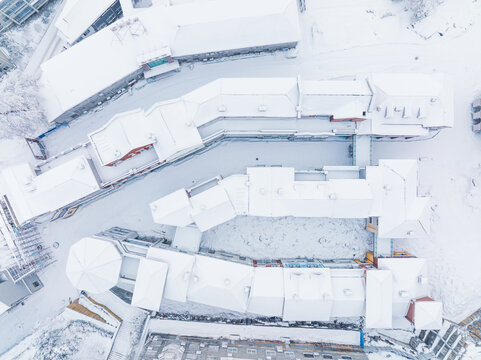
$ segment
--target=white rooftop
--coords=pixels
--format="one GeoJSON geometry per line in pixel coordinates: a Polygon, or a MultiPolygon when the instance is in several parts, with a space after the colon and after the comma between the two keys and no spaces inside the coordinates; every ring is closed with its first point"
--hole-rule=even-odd
{"type": "Polygon", "coordinates": [[[284,268],[284,288],[285,292],[283,321],[329,321],[332,309],[333,300],[333,296],[330,272],[329,268],[284,268]]]}
{"type": "Polygon", "coordinates": [[[188,290],[187,299],[194,302],[240,312],[245,312],[247,309],[249,294],[251,289],[254,271],[251,266],[200,255],[196,255],[193,269],[188,290]]]}
{"type": "MultiPolygon", "coordinates": [[[[423,197],[418,197],[418,164],[416,160],[394,159],[388,160],[379,160],[379,167],[382,171],[382,204],[383,209],[379,219],[378,232],[379,237],[390,238],[417,238],[427,236],[430,232],[430,215],[429,198],[423,197]]],[[[369,172],[366,177],[370,179],[369,172]]]]}
{"type": "Polygon", "coordinates": [[[370,109],[372,120],[371,127],[368,131],[375,135],[400,135],[419,134],[419,125],[423,126],[425,134],[428,134],[428,128],[435,128],[452,127],[454,119],[453,106],[453,92],[451,82],[444,74],[415,74],[411,73],[385,74],[380,73],[371,75],[368,80],[369,84],[374,94],[370,109]],[[402,125],[397,127],[392,125],[402,125]],[[395,129],[399,130],[396,134],[395,129]]]}
{"type": "Polygon", "coordinates": [[[365,324],[367,328],[392,328],[392,303],[393,295],[392,284],[392,272],[389,270],[368,270],[366,273],[366,303],[365,324]]]}
{"type": "Polygon", "coordinates": [[[150,206],[154,222],[168,225],[184,227],[192,223],[193,219],[191,215],[191,204],[186,190],[180,189],[150,204],[150,206]]]}
{"type": "Polygon", "coordinates": [[[191,2],[167,7],[157,6],[136,12],[134,16],[128,16],[103,29],[42,64],[42,83],[48,120],[52,121],[63,113],[105,89],[116,82],[139,70],[138,56],[166,46],[170,47],[173,57],[177,58],[220,51],[293,43],[300,39],[297,4],[295,0],[212,0],[191,2]],[[237,36],[240,28],[244,36],[237,36]],[[137,34],[132,37],[131,32],[137,34]]]}
{"type": "Polygon", "coordinates": [[[438,301],[415,301],[413,305],[414,307],[414,325],[417,330],[436,330],[441,328],[443,319],[442,303],[438,301]]]}
{"type": "Polygon", "coordinates": [[[282,318],[284,301],[284,273],[283,268],[277,267],[254,267],[254,278],[250,295],[247,311],[248,312],[270,317],[273,316],[282,318]]]}
{"type": "Polygon", "coordinates": [[[70,249],[66,267],[66,273],[73,286],[79,290],[84,290],[95,294],[105,292],[117,284],[120,272],[122,261],[121,254],[114,244],[110,242],[94,238],[83,238],[71,246],[70,249]]]}
{"type": "Polygon", "coordinates": [[[147,259],[141,259],[139,265],[134,288],[131,305],[154,311],[158,311],[163,297],[164,288],[169,267],[167,263],[155,260],[147,259]]]}
{"type": "Polygon", "coordinates": [[[18,221],[21,224],[40,215],[59,209],[100,189],[98,182],[90,163],[85,157],[81,156],[69,160],[49,170],[37,175],[29,164],[25,163],[6,168],[1,171],[1,192],[6,195],[18,221]]]}
{"type": "Polygon", "coordinates": [[[379,270],[390,270],[392,274],[392,316],[402,318],[406,316],[409,306],[411,300],[427,295],[429,293],[428,289],[426,271],[426,260],[423,258],[378,258],[377,262],[379,270]]]}
{"type": "MultiPolygon", "coordinates": [[[[331,321],[336,318],[365,317],[367,328],[390,328],[408,324],[407,319],[416,322],[415,328],[437,328],[442,318],[442,303],[431,301],[427,304],[417,304],[428,298],[429,292],[425,275],[425,259],[409,257],[387,258],[377,258],[377,267],[372,269],[316,266],[296,267],[289,265],[285,267],[255,266],[251,263],[236,263],[227,258],[218,258],[207,255],[186,253],[172,248],[149,247],[146,258],[141,258],[136,277],[132,305],[158,312],[163,298],[183,302],[189,301],[232,311],[276,317],[282,317],[284,321],[331,321]],[[409,305],[418,307],[408,314],[409,305]]],[[[67,268],[67,276],[77,288],[98,293],[106,291],[117,284],[122,261],[120,253],[113,242],[92,238],[84,238],[71,247],[67,268]]]]}
{"type": "Polygon", "coordinates": [[[187,292],[195,258],[194,255],[181,252],[173,251],[155,247],[150,247],[147,254],[147,258],[161,261],[168,264],[168,269],[164,292],[164,297],[170,300],[185,302],[187,299],[187,292]]]}
{"type": "MultiPolygon", "coordinates": [[[[102,165],[108,165],[124,159],[129,152],[152,144],[160,161],[168,160],[204,146],[200,133],[201,128],[220,118],[245,119],[244,125],[237,123],[238,131],[242,131],[244,126],[249,129],[248,122],[250,118],[271,118],[283,130],[283,122],[301,116],[332,116],[336,119],[366,119],[356,124],[355,130],[359,136],[377,134],[373,129],[375,123],[381,122],[386,135],[399,135],[406,129],[406,135],[427,135],[431,127],[452,126],[452,120],[448,110],[450,98],[446,97],[437,102],[429,102],[430,106],[440,108],[428,122],[424,121],[409,125],[402,122],[385,123],[372,110],[372,99],[379,94],[371,92],[367,80],[337,81],[324,81],[302,80],[295,78],[223,78],[211,82],[192,91],[181,97],[157,103],[145,112],[139,109],[117,114],[103,126],[89,135],[90,140],[102,165]]],[[[417,76],[429,82],[431,75],[415,74],[408,78],[413,79],[417,76]]],[[[398,76],[393,75],[392,81],[401,81],[398,76]]],[[[327,118],[320,118],[315,121],[328,122],[327,118]]],[[[384,78],[389,78],[390,74],[385,74],[384,78]]],[[[434,76],[434,81],[438,80],[439,76],[434,76]]]]}
{"type": "Polygon", "coordinates": [[[333,277],[331,271],[331,276],[333,296],[333,301],[332,310],[330,316],[333,317],[359,317],[365,315],[365,301],[366,297],[365,292],[365,280],[361,277],[333,277]]]}
{"type": "Polygon", "coordinates": [[[70,44],[71,44],[79,38],[116,0],[67,0],[55,23],[55,27],[59,30],[62,38],[70,44]]]}
{"type": "MultiPolygon", "coordinates": [[[[275,217],[290,216],[299,217],[359,218],[378,217],[378,237],[383,238],[413,238],[426,236],[430,229],[430,216],[429,199],[417,195],[418,180],[417,173],[418,166],[416,160],[379,160],[379,166],[366,166],[366,178],[337,178],[321,180],[297,180],[295,168],[284,167],[248,167],[245,174],[238,174],[226,177],[210,188],[189,197],[187,190],[181,189],[165,196],[150,204],[154,222],[169,225],[185,226],[194,223],[202,232],[241,215],[275,217]]],[[[352,170],[351,167],[336,167],[337,170],[352,170]]]]}
{"type": "Polygon", "coordinates": [[[192,209],[191,213],[194,221],[200,231],[204,231],[214,227],[234,218],[237,216],[235,209],[225,190],[220,186],[215,186],[193,196],[190,198],[192,209]]]}

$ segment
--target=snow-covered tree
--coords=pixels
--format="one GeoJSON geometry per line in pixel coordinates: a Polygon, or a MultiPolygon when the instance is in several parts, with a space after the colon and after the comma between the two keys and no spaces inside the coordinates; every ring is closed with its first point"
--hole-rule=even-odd
{"type": "Polygon", "coordinates": [[[409,8],[412,13],[412,22],[416,22],[425,18],[429,16],[440,2],[439,0],[407,0],[409,8]]]}
{"type": "Polygon", "coordinates": [[[47,124],[38,100],[38,86],[36,80],[25,77],[20,70],[13,70],[0,79],[0,138],[10,138],[16,136],[25,137],[34,136],[46,128],[47,124]]]}

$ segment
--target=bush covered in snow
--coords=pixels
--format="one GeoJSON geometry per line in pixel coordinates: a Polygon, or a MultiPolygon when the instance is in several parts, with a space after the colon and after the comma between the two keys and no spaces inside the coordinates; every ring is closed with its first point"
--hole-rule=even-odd
{"type": "Polygon", "coordinates": [[[412,13],[412,21],[415,22],[419,21],[427,17],[432,13],[435,8],[441,1],[439,0],[407,0],[409,8],[412,13]]]}

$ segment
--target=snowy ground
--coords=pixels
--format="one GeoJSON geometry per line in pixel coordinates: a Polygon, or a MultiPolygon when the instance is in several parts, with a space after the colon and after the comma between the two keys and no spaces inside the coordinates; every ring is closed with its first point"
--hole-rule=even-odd
{"type": "MultiPolygon", "coordinates": [[[[478,257],[481,252],[481,242],[478,235],[481,231],[481,136],[471,133],[470,102],[481,93],[479,57],[481,53],[481,2],[468,0],[447,0],[430,16],[414,26],[410,25],[411,13],[404,10],[404,3],[385,0],[307,0],[307,13],[301,15],[304,38],[299,47],[297,58],[288,59],[282,54],[208,64],[199,64],[143,88],[108,105],[101,111],[88,114],[71,127],[63,129],[47,140],[52,153],[85,140],[89,127],[94,129],[103,124],[114,113],[138,107],[146,108],[157,101],[179,95],[220,76],[294,76],[298,74],[307,79],[333,78],[372,72],[443,72],[453,76],[455,92],[455,125],[453,129],[443,131],[432,140],[413,142],[376,142],[373,149],[374,158],[420,158],[421,195],[430,195],[433,199],[433,233],[430,238],[395,242],[396,249],[409,251],[428,260],[433,297],[444,302],[445,317],[458,321],[481,306],[481,274],[478,257]]],[[[148,203],[180,187],[220,174],[227,175],[244,171],[246,166],[261,164],[281,164],[306,169],[335,164],[349,164],[348,143],[339,142],[319,143],[235,143],[224,143],[188,161],[152,174],[81,210],[73,218],[42,226],[47,245],[57,241],[62,245],[54,252],[58,261],[41,274],[45,289],[31,297],[23,306],[0,318],[0,353],[19,341],[46,320],[60,313],[68,299],[76,294],[63,273],[69,245],[80,238],[115,225],[151,233],[172,235],[172,229],[152,224],[148,203]]],[[[328,220],[282,219],[272,220],[239,218],[207,233],[203,245],[244,254],[254,253],[259,257],[282,256],[305,256],[313,251],[321,257],[342,257],[362,254],[370,244],[359,223],[354,221],[332,222],[328,220]]],[[[16,154],[14,144],[10,142],[11,154],[20,159],[25,154],[24,147],[16,154]]],[[[170,311],[183,310],[175,304],[166,304],[170,311]]],[[[383,354],[373,354],[372,359],[388,358],[383,354]]],[[[1,156],[2,163],[10,162],[8,156],[1,156]]]]}
{"type": "Polygon", "coordinates": [[[294,254],[299,257],[313,257],[329,259],[338,258],[354,258],[363,259],[366,252],[372,250],[372,234],[365,230],[365,220],[327,219],[329,218],[314,219],[294,218],[290,217],[274,219],[264,218],[237,217],[233,220],[211,229],[203,234],[202,246],[214,249],[218,249],[237,254],[257,258],[289,258],[294,254]],[[225,238],[229,238],[228,243],[225,238]]]}
{"type": "Polygon", "coordinates": [[[34,359],[51,360],[69,359],[70,360],[104,360],[111,346],[113,333],[112,329],[99,322],[69,309],[67,309],[51,321],[45,326],[39,329],[1,357],[2,360],[30,360],[34,359]]]}

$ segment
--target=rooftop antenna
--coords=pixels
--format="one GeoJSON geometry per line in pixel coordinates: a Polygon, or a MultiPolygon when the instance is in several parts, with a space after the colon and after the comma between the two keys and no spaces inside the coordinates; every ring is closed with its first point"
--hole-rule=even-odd
{"type": "Polygon", "coordinates": [[[144,26],[138,17],[132,17],[134,18],[123,19],[116,22],[110,29],[114,34],[116,39],[122,44],[128,33],[131,37],[143,35],[146,31],[144,26]]]}
{"type": "Polygon", "coordinates": [[[121,43],[123,43],[123,41],[128,31],[128,29],[127,29],[124,21],[118,21],[110,28],[112,32],[113,32],[115,36],[114,41],[115,39],[117,40],[121,43]]]}
{"type": "Polygon", "coordinates": [[[137,17],[132,18],[127,20],[128,24],[128,28],[131,35],[134,36],[139,36],[145,33],[146,31],[145,27],[144,26],[138,17],[137,17]]]}

